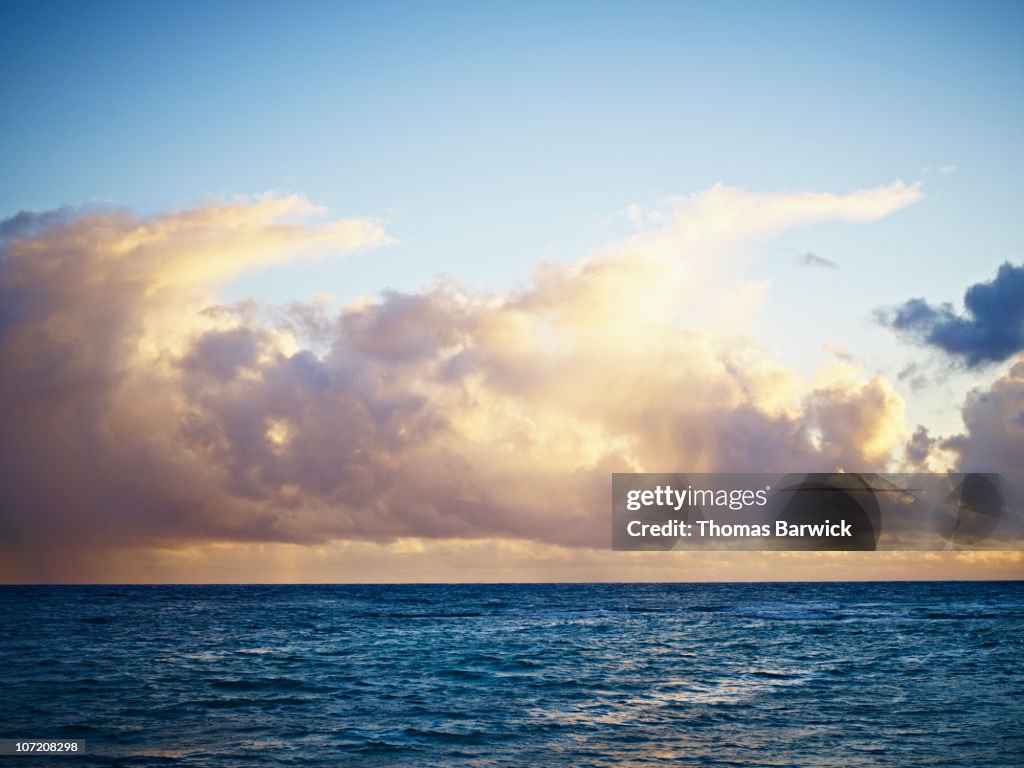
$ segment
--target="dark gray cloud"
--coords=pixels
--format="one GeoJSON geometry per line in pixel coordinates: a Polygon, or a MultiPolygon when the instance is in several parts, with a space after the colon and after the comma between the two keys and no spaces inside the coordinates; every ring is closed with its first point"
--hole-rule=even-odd
{"type": "Polygon", "coordinates": [[[1004,361],[1024,349],[1024,267],[1003,263],[993,280],[975,284],[966,291],[964,299],[965,315],[958,314],[949,303],[935,307],[922,298],[911,299],[896,307],[878,311],[877,316],[885,325],[922,343],[935,348],[971,367],[1004,361]]]}
{"type": "Polygon", "coordinates": [[[919,425],[905,446],[904,458],[908,466],[914,470],[927,471],[927,463],[933,449],[939,440],[929,435],[929,431],[926,427],[919,425]]]}
{"type": "Polygon", "coordinates": [[[795,261],[799,266],[825,268],[830,269],[838,269],[838,264],[830,259],[823,257],[811,252],[807,252],[796,257],[795,261]]]}

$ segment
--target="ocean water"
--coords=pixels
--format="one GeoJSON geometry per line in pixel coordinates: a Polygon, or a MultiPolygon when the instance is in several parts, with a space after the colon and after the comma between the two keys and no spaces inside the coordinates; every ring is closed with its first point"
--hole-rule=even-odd
{"type": "Polygon", "coordinates": [[[149,766],[819,766],[1024,766],[1024,582],[874,584],[2,587],[0,593],[0,738],[83,739],[85,756],[0,758],[4,765],[149,766]]]}

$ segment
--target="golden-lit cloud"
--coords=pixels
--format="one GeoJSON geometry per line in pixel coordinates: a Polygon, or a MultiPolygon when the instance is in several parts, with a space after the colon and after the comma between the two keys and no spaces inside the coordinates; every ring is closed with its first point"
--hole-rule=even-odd
{"type": "Polygon", "coordinates": [[[758,302],[771,285],[744,276],[756,242],[790,228],[827,220],[870,222],[918,199],[920,188],[898,183],[851,194],[756,194],[718,186],[699,195],[671,200],[655,215],[639,213],[642,231],[575,264],[540,264],[525,288],[490,294],[451,282],[410,294],[386,293],[329,315],[324,301],[290,308],[217,304],[210,298],[219,285],[246,270],[297,258],[378,246],[390,241],[378,222],[358,220],[317,223],[323,215],[300,197],[264,198],[153,217],[105,212],[63,215],[8,239],[0,263],[4,298],[0,326],[2,436],[0,494],[4,549],[18,552],[21,571],[55,572],[50,553],[62,549],[162,552],[161,567],[221,545],[236,555],[263,545],[313,558],[346,542],[367,558],[373,547],[427,547],[416,562],[449,557],[460,542],[506,542],[493,552],[549,551],[566,567],[567,553],[609,546],[609,475],[615,471],[746,471],[883,470],[906,440],[902,401],[882,376],[868,376],[848,362],[830,364],[809,382],[770,357],[756,337],[758,302]]]}
{"type": "MultiPolygon", "coordinates": [[[[15,217],[19,232],[8,225],[0,263],[3,311],[0,321],[0,353],[5,373],[0,382],[3,429],[0,489],[5,541],[12,546],[41,546],[46,540],[95,541],[219,535],[234,528],[244,502],[224,493],[222,470],[209,466],[181,440],[190,422],[183,373],[197,339],[222,321],[207,312],[215,285],[254,267],[327,253],[344,253],[389,242],[379,223],[365,220],[318,221],[323,213],[295,196],[221,204],[145,219],[119,211],[39,216],[43,226],[35,226],[31,214],[15,217]]],[[[253,330],[261,339],[270,338],[267,331],[253,330]]]]}

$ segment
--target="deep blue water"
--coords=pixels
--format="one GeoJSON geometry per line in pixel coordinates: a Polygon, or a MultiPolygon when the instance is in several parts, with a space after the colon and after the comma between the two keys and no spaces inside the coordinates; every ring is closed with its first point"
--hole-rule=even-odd
{"type": "Polygon", "coordinates": [[[84,738],[88,756],[0,758],[11,765],[170,766],[948,766],[1024,766],[1024,582],[996,583],[663,585],[0,587],[0,738],[84,738]]]}

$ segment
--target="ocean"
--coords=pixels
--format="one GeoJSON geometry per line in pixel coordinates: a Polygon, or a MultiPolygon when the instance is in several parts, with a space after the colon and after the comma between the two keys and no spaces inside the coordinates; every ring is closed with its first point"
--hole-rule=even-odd
{"type": "Polygon", "coordinates": [[[47,757],[25,755],[0,758],[11,766],[677,766],[1024,766],[1024,582],[959,583],[658,584],[325,586],[10,586],[0,588],[0,738],[83,740],[84,754],[47,757]]]}

